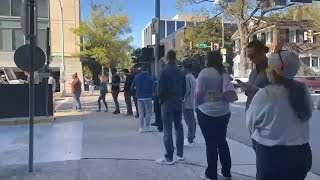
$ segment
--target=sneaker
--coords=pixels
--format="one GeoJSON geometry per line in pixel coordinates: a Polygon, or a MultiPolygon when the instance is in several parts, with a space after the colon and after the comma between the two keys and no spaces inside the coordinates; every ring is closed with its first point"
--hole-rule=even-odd
{"type": "Polygon", "coordinates": [[[206,175],[200,175],[200,178],[203,180],[212,180],[208,178],[207,179],[206,175]]]}
{"type": "Polygon", "coordinates": [[[158,125],[154,122],[155,123],[151,123],[151,126],[156,126],[158,125]]]}
{"type": "Polygon", "coordinates": [[[139,115],[136,115],[135,118],[139,118],[139,115]]]}
{"type": "Polygon", "coordinates": [[[114,111],[113,114],[120,114],[120,111],[114,111]]]}
{"type": "Polygon", "coordinates": [[[144,132],[143,128],[140,128],[139,131],[141,133],[143,133],[144,132]]]}
{"type": "Polygon", "coordinates": [[[181,157],[177,156],[177,161],[184,161],[184,157],[181,157]]]}
{"type": "Polygon", "coordinates": [[[166,158],[162,158],[157,160],[156,161],[157,164],[166,165],[173,165],[174,163],[174,161],[168,161],[166,158]]]}
{"type": "Polygon", "coordinates": [[[223,173],[219,171],[218,174],[223,180],[231,180],[232,178],[231,174],[230,176],[225,176],[222,174],[223,173]]]}
{"type": "Polygon", "coordinates": [[[101,112],[100,108],[99,110],[96,110],[96,112],[101,112]]]}
{"type": "Polygon", "coordinates": [[[149,126],[147,126],[144,131],[145,132],[152,132],[152,131],[149,126]]]}
{"type": "Polygon", "coordinates": [[[125,116],[132,116],[134,114],[132,113],[129,113],[125,114],[125,116]]]}
{"type": "Polygon", "coordinates": [[[104,112],[109,112],[107,108],[104,112]]]}
{"type": "Polygon", "coordinates": [[[188,146],[186,147],[191,146],[195,145],[194,144],[194,142],[190,143],[187,138],[186,140],[185,138],[184,142],[184,146],[188,146]]]}

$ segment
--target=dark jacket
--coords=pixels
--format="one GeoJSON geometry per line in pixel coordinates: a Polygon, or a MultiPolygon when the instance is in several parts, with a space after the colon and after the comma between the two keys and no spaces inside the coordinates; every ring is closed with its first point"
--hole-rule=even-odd
{"type": "Polygon", "coordinates": [[[176,64],[168,64],[167,66],[160,74],[158,85],[158,95],[160,102],[165,108],[165,109],[172,110],[181,110],[182,108],[182,104],[186,91],[186,82],[184,74],[176,64]]]}
{"type": "Polygon", "coordinates": [[[131,91],[134,91],[134,88],[136,91],[136,95],[138,99],[152,98],[155,91],[155,83],[151,75],[147,72],[142,72],[136,76],[133,82],[131,87],[131,91]]]}
{"type": "Polygon", "coordinates": [[[124,87],[124,92],[130,92],[131,91],[131,87],[134,79],[134,76],[130,74],[126,76],[126,79],[124,87]]]}

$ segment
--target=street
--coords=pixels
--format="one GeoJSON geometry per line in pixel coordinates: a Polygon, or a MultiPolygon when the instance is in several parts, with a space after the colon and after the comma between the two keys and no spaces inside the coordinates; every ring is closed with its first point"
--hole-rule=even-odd
{"type": "MultiPolygon", "coordinates": [[[[97,112],[96,96],[81,97],[84,112],[72,112],[72,97],[57,102],[56,121],[52,124],[35,124],[35,173],[27,173],[28,147],[28,125],[6,126],[0,126],[0,136],[4,138],[0,142],[0,179],[23,179],[33,179],[45,180],[54,179],[67,180],[76,179],[87,180],[104,179],[113,180],[132,179],[147,180],[151,179],[166,180],[192,180],[199,179],[199,175],[203,173],[206,164],[204,139],[198,127],[196,137],[196,144],[192,147],[186,147],[184,151],[186,160],[173,166],[160,166],[153,161],[164,154],[162,135],[154,128],[152,133],[138,133],[138,119],[121,115],[115,115],[111,113],[97,112]]],[[[232,159],[232,174],[234,180],[253,180],[255,175],[255,158],[253,149],[246,145],[250,145],[250,140],[244,123],[243,102],[232,105],[233,116],[230,122],[228,138],[232,159]]],[[[316,153],[319,147],[312,138],[312,143],[314,154],[314,173],[319,170],[319,161],[316,153]]],[[[126,113],[123,95],[119,98],[122,114],[126,113]]],[[[107,97],[110,111],[115,110],[110,96],[107,97]]],[[[319,176],[309,173],[307,180],[318,180],[319,176]]]]}

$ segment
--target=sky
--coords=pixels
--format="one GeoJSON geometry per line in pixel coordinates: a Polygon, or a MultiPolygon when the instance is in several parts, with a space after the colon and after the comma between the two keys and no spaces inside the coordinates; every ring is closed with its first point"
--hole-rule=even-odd
{"type": "MultiPolygon", "coordinates": [[[[152,19],[155,15],[154,0],[115,0],[114,2],[119,3],[124,6],[124,12],[130,16],[130,21],[132,29],[132,33],[131,35],[134,39],[133,45],[137,47],[141,47],[142,43],[142,31],[152,19]]],[[[194,7],[188,7],[178,11],[176,8],[176,0],[161,0],[161,18],[170,18],[174,17],[177,13],[194,13],[194,7]]],[[[83,20],[90,16],[90,8],[89,3],[90,5],[91,0],[82,0],[82,8],[81,10],[83,20]]],[[[105,0],[92,0],[95,2],[99,3],[107,1],[105,0]]]]}

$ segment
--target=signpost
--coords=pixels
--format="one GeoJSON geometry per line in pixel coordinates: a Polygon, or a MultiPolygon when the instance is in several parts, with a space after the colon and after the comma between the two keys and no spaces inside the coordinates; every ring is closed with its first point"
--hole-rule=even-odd
{"type": "Polygon", "coordinates": [[[196,47],[201,48],[205,48],[212,47],[207,44],[197,44],[196,47]]]}
{"type": "MultiPolygon", "coordinates": [[[[39,63],[35,61],[35,55],[40,52],[36,50],[37,21],[36,1],[34,0],[23,0],[22,11],[22,15],[21,24],[25,37],[30,40],[30,43],[27,48],[25,45],[25,49],[20,51],[21,52],[28,50],[29,52],[25,54],[27,63],[25,63],[27,68],[26,70],[29,72],[29,130],[30,128],[29,135],[29,172],[33,172],[33,149],[34,127],[34,80],[35,64],[36,62],[39,67],[39,63]]],[[[17,55],[14,56],[20,57],[18,53],[20,52],[18,51],[17,55]]],[[[19,58],[14,61],[19,62],[19,58]]],[[[23,66],[23,63],[19,64],[23,66]]],[[[43,63],[41,67],[43,66],[44,62],[43,63]]]]}

